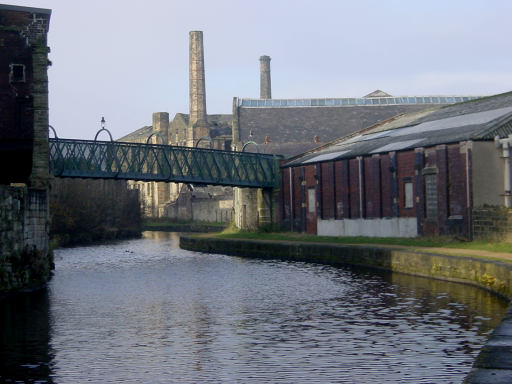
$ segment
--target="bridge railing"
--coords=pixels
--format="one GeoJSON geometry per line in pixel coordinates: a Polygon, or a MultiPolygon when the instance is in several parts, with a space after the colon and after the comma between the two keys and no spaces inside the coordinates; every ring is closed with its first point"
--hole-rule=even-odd
{"type": "Polygon", "coordinates": [[[147,181],[161,181],[191,183],[196,184],[275,188],[278,182],[278,156],[243,152],[236,152],[197,148],[152,144],[127,143],[123,142],[79,140],[50,138],[50,171],[55,177],[117,179],[147,181]]]}

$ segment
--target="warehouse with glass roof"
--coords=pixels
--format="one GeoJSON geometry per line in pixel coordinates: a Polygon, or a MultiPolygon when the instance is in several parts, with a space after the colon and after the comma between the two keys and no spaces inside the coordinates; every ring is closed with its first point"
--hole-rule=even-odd
{"type": "Polygon", "coordinates": [[[385,236],[412,237],[420,235],[449,235],[471,238],[475,236],[474,213],[481,207],[511,207],[511,170],[509,148],[512,138],[512,92],[446,106],[442,106],[394,117],[343,137],[291,159],[282,166],[282,214],[284,225],[290,229],[323,235],[354,236],[385,236]]]}

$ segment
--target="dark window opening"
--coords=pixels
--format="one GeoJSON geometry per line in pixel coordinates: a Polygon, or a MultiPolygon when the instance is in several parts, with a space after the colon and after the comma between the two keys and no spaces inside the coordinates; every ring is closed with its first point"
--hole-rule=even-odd
{"type": "Polygon", "coordinates": [[[11,64],[10,67],[10,82],[25,82],[25,65],[21,64],[11,64]]]}

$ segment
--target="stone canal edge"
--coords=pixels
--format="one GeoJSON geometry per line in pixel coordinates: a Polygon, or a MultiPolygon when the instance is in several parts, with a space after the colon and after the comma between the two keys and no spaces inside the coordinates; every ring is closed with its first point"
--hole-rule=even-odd
{"type": "MultiPolygon", "coordinates": [[[[491,291],[510,301],[512,297],[512,260],[493,259],[483,252],[481,256],[474,252],[469,255],[452,254],[454,250],[444,250],[437,247],[433,253],[418,248],[374,245],[355,245],[263,240],[226,239],[202,236],[180,236],[180,248],[193,251],[265,259],[275,259],[326,264],[336,266],[347,265],[372,268],[468,284],[491,291]]],[[[487,383],[498,384],[512,384],[512,305],[509,304],[506,314],[500,325],[495,329],[477,357],[470,372],[463,382],[465,384],[487,383]]]]}

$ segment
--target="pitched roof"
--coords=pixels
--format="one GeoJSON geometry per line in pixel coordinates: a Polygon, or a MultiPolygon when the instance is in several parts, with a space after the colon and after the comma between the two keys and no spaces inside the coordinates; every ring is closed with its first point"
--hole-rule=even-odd
{"type": "Polygon", "coordinates": [[[141,128],[128,134],[118,139],[117,140],[117,141],[124,142],[140,142],[145,141],[147,137],[151,134],[153,129],[152,126],[145,126],[141,128]]]}
{"type": "Polygon", "coordinates": [[[497,136],[504,136],[512,133],[512,92],[475,100],[397,117],[344,137],[321,147],[296,157],[284,166],[291,166],[298,165],[379,153],[404,150],[419,147],[426,147],[469,140],[489,140],[497,136]]]}
{"type": "Polygon", "coordinates": [[[366,95],[363,98],[383,97],[392,97],[391,95],[381,90],[378,89],[366,95]]]}
{"type": "Polygon", "coordinates": [[[462,97],[384,97],[366,98],[282,100],[277,99],[263,100],[240,99],[238,111],[240,137],[242,141],[253,140],[259,142],[264,142],[266,136],[270,136],[274,143],[312,142],[315,135],[323,142],[327,142],[403,113],[416,112],[460,101],[472,99],[468,96],[462,97]]]}

